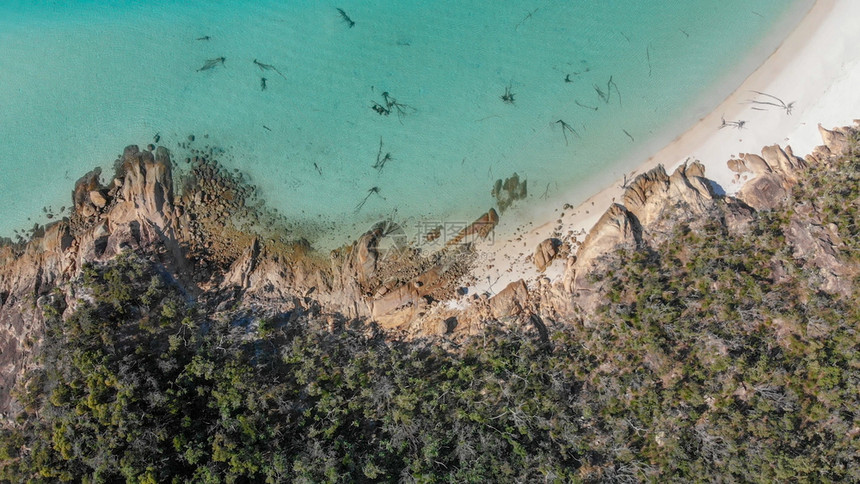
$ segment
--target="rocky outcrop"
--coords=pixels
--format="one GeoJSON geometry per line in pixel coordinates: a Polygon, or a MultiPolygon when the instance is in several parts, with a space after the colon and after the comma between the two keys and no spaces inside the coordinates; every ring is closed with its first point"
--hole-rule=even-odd
{"type": "Polygon", "coordinates": [[[585,273],[592,269],[597,259],[619,244],[638,244],[642,243],[643,227],[650,226],[663,216],[665,211],[684,210],[685,216],[690,217],[703,213],[710,205],[715,196],[708,180],[704,179],[704,166],[697,162],[690,164],[684,163],[669,176],[662,165],[640,175],[630,183],[623,196],[623,204],[613,204],[588,233],[576,254],[576,261],[572,269],[580,273],[585,273]]]}
{"type": "Polygon", "coordinates": [[[101,168],[97,168],[78,179],[73,190],[72,199],[74,207],[76,207],[78,213],[86,217],[94,216],[107,202],[102,193],[103,188],[100,182],[101,168]],[[94,196],[91,194],[98,194],[98,197],[103,198],[105,203],[101,207],[97,206],[93,200],[94,196]]]}
{"type": "Polygon", "coordinates": [[[761,156],[744,152],[741,156],[744,166],[755,174],[759,175],[772,172],[771,168],[761,156]]]}
{"type": "Polygon", "coordinates": [[[416,319],[427,307],[433,299],[428,296],[444,282],[444,275],[448,268],[444,263],[431,268],[409,281],[396,287],[392,290],[379,298],[370,300],[371,314],[385,328],[402,327],[416,319]]]}
{"type": "Polygon", "coordinates": [[[812,207],[804,206],[791,218],[785,235],[787,242],[792,249],[792,255],[797,259],[804,260],[817,269],[817,278],[820,289],[828,293],[849,296],[853,288],[853,273],[851,269],[843,264],[838,257],[838,253],[841,243],[837,227],[820,225],[820,216],[812,207]]]}
{"type": "Polygon", "coordinates": [[[799,171],[806,168],[807,163],[794,155],[790,147],[783,150],[778,144],[762,148],[762,156],[751,154],[743,154],[742,157],[745,163],[756,175],[754,179],[746,183],[737,194],[738,198],[757,210],[767,210],[775,208],[785,201],[791,187],[797,182],[797,175],[799,171]]]}
{"type": "Polygon", "coordinates": [[[453,238],[446,243],[447,247],[463,243],[473,242],[479,239],[487,237],[499,222],[499,217],[496,211],[491,208],[488,212],[484,214],[471,224],[462,230],[453,238]]]}
{"type": "MultiPolygon", "coordinates": [[[[628,246],[637,246],[641,241],[641,228],[637,220],[622,204],[612,204],[586,236],[575,255],[567,260],[564,274],[560,282],[564,293],[574,298],[574,305],[581,307],[593,307],[592,301],[596,288],[588,277],[591,272],[599,269],[599,258],[619,245],[628,246]]],[[[551,304],[557,308],[571,306],[562,299],[551,304]]]]}
{"type": "Polygon", "coordinates": [[[71,219],[58,222],[46,227],[43,235],[32,240],[0,266],[0,291],[8,295],[0,310],[0,349],[3,355],[0,370],[0,413],[8,407],[8,393],[23,370],[33,363],[27,356],[36,349],[44,323],[42,309],[59,305],[58,295],[52,292],[79,275],[84,263],[104,260],[113,257],[126,248],[144,251],[156,248],[173,248],[176,253],[164,260],[173,263],[182,260],[177,234],[179,225],[172,203],[172,181],[169,154],[161,147],[154,157],[151,152],[140,152],[136,146],[129,146],[123,156],[123,175],[106,188],[100,181],[101,170],[95,169],[77,181],[72,196],[73,207],[71,219]]]}
{"type": "Polygon", "coordinates": [[[561,240],[550,238],[541,242],[536,249],[533,258],[534,264],[539,272],[544,272],[549,266],[558,253],[561,240]]]}
{"type": "Polygon", "coordinates": [[[641,240],[641,228],[625,206],[618,204],[612,204],[588,233],[576,254],[576,268],[581,272],[593,266],[596,259],[618,245],[637,245],[641,240]]]}
{"type": "Polygon", "coordinates": [[[236,260],[227,273],[224,278],[226,284],[236,286],[242,290],[250,288],[251,276],[256,268],[260,253],[260,248],[259,239],[255,238],[248,248],[240,259],[236,260]]]}
{"type": "MultiPolygon", "coordinates": [[[[407,327],[423,316],[434,301],[456,295],[457,281],[468,269],[471,243],[489,235],[500,219],[493,208],[462,230],[433,258],[420,257],[415,250],[380,249],[382,242],[387,243],[397,227],[387,222],[375,225],[350,246],[332,253],[329,265],[303,244],[285,244],[242,231],[230,224],[229,207],[257,225],[261,220],[244,206],[249,192],[205,157],[194,156],[192,178],[186,179],[182,199],[175,199],[170,154],[162,146],[153,151],[127,146],[118,162],[117,176],[104,186],[98,169],[79,179],[72,194],[72,217],[46,228],[26,246],[0,248],[0,295],[0,413],[8,409],[9,392],[25,369],[35,363],[30,356],[37,349],[44,323],[42,311],[53,307],[61,313],[75,298],[67,293],[68,283],[78,276],[86,263],[104,262],[129,249],[153,261],[180,283],[184,292],[215,313],[241,304],[275,311],[314,310],[353,319],[372,319],[388,329],[407,327]]],[[[446,331],[456,325],[447,317],[446,331]]],[[[524,190],[524,183],[516,183],[517,190],[524,190]]]]}
{"type": "Polygon", "coordinates": [[[658,218],[664,210],[678,203],[684,203],[688,209],[695,213],[701,213],[714,195],[710,184],[704,177],[704,168],[698,161],[688,165],[684,164],[677,168],[673,174],[669,176],[662,165],[640,175],[631,182],[623,195],[623,204],[636,218],[643,225],[647,225],[658,218]]]}
{"type": "Polygon", "coordinates": [[[506,317],[515,316],[524,313],[527,307],[529,296],[528,288],[523,280],[518,280],[509,284],[499,293],[489,299],[489,304],[490,312],[493,318],[498,320],[506,317]]]}
{"type": "MultiPolygon", "coordinates": [[[[27,246],[0,245],[0,413],[9,409],[9,392],[25,369],[35,364],[30,355],[37,350],[43,325],[43,311],[69,312],[74,306],[66,284],[80,274],[85,263],[105,261],[128,249],[141,253],[176,277],[188,295],[216,313],[239,304],[277,312],[310,311],[328,315],[332,321],[346,319],[378,323],[384,329],[409,335],[450,334],[454,336],[479,333],[488,324],[530,324],[546,339],[548,321],[576,320],[601,305],[601,283],[588,275],[607,269],[604,256],[619,247],[642,248],[667,239],[679,222],[695,230],[696,224],[721,223],[730,233],[743,234],[755,218],[755,211],[771,209],[788,198],[800,172],[811,163],[829,163],[833,155],[854,149],[855,132],[851,129],[820,130],[825,144],[804,160],[776,145],[764,148],[761,155],[743,154],[729,163],[734,172],[753,174],[735,198],[716,195],[699,162],[684,163],[669,175],[661,165],[633,179],[619,203],[612,204],[578,246],[569,240],[545,239],[535,250],[533,260],[539,272],[554,264],[563,264],[563,275],[555,282],[543,276],[536,280],[513,282],[495,296],[468,293],[474,282],[465,280],[472,263],[471,242],[489,235],[499,222],[499,214],[492,208],[430,255],[393,240],[397,227],[388,222],[377,224],[352,243],[322,258],[305,244],[278,242],[277,237],[228,225],[237,210],[252,220],[246,226],[259,227],[261,220],[246,207],[250,191],[204,158],[194,157],[192,172],[201,176],[185,184],[180,196],[175,196],[170,156],[164,147],[144,152],[131,145],[123,152],[116,177],[102,186],[99,169],[87,174],[74,185],[72,217],[44,228],[27,246]]],[[[817,269],[822,291],[847,294],[856,275],[839,265],[839,229],[828,225],[814,207],[800,207],[792,217],[784,237],[795,255],[817,269]]],[[[514,177],[498,183],[494,191],[507,199],[525,192],[525,183],[514,177]]]]}
{"type": "Polygon", "coordinates": [[[108,200],[103,193],[99,190],[93,190],[89,192],[89,199],[93,206],[100,210],[104,208],[107,204],[108,200]]]}
{"type": "Polygon", "coordinates": [[[836,155],[848,153],[856,153],[860,148],[860,135],[857,130],[856,127],[860,120],[855,120],[855,127],[839,127],[829,130],[818,124],[818,130],[824,144],[816,147],[811,154],[808,154],[805,159],[808,163],[817,163],[829,165],[836,155]]]}
{"type": "Polygon", "coordinates": [[[121,182],[114,185],[118,204],[113,209],[110,217],[116,224],[127,220],[144,218],[153,220],[157,225],[167,227],[167,220],[173,218],[173,180],[169,154],[165,147],[158,147],[154,155],[151,151],[141,151],[135,146],[129,146],[124,151],[121,172],[121,182]]]}
{"type": "MultiPolygon", "coordinates": [[[[58,222],[47,228],[43,236],[33,240],[23,249],[4,248],[7,255],[4,263],[0,268],[0,292],[3,296],[0,306],[0,415],[10,410],[9,392],[13,389],[22,373],[31,368],[36,363],[28,356],[39,349],[39,342],[44,331],[44,323],[41,308],[47,308],[58,296],[52,294],[52,289],[73,275],[75,271],[74,257],[69,255],[76,242],[71,236],[68,222],[58,222]]],[[[62,307],[58,307],[57,311],[62,312],[62,307]]]]}
{"type": "Polygon", "coordinates": [[[818,130],[822,138],[824,144],[823,148],[818,150],[820,152],[825,152],[831,155],[836,154],[848,153],[853,150],[857,149],[857,135],[848,129],[842,128],[837,128],[833,130],[828,130],[818,123],[818,130]]]}
{"type": "Polygon", "coordinates": [[[799,171],[804,169],[808,166],[804,160],[794,155],[791,147],[787,145],[784,150],[778,145],[772,145],[762,148],[762,156],[771,168],[772,170],[782,172],[786,176],[796,180],[796,176],[799,171]]]}
{"type": "Polygon", "coordinates": [[[739,174],[743,173],[747,173],[751,171],[743,159],[731,159],[727,161],[728,168],[732,171],[739,174]]]}
{"type": "MultiPolygon", "coordinates": [[[[378,254],[377,248],[384,231],[384,222],[376,225],[364,234],[353,244],[345,261],[341,273],[349,278],[354,277],[359,286],[366,284],[376,271],[378,254]]],[[[349,281],[345,280],[343,285],[349,285],[349,281]]]]}
{"type": "Polygon", "coordinates": [[[184,230],[173,202],[173,181],[169,154],[165,148],[159,147],[154,154],[149,151],[140,151],[137,146],[129,146],[124,151],[121,161],[121,170],[107,189],[98,183],[98,170],[92,172],[79,181],[75,189],[71,228],[77,243],[76,266],[80,267],[86,261],[108,260],[126,249],[145,251],[155,247],[167,249],[172,257],[172,262],[181,268],[184,257],[180,247],[185,238],[184,230]]]}
{"type": "Polygon", "coordinates": [[[785,201],[788,195],[788,192],[784,184],[784,179],[778,175],[767,174],[758,177],[744,185],[737,195],[743,201],[756,210],[767,210],[775,208],[785,201]]]}
{"type": "MultiPolygon", "coordinates": [[[[791,148],[774,145],[763,148],[760,155],[746,153],[728,162],[729,168],[738,173],[751,172],[755,177],[744,185],[735,198],[717,196],[705,176],[701,163],[683,164],[669,176],[661,165],[639,176],[630,183],[624,194],[621,204],[613,204],[588,233],[574,256],[567,259],[564,275],[555,285],[562,293],[572,296],[572,306],[558,296],[558,291],[549,291],[544,306],[569,312],[594,310],[599,303],[600,288],[588,275],[602,270],[601,257],[619,246],[645,246],[659,242],[670,235],[673,227],[682,222],[694,227],[709,221],[716,203],[720,202],[719,220],[731,234],[742,234],[748,230],[757,210],[770,210],[785,202],[802,171],[808,168],[810,162],[819,162],[822,153],[829,157],[855,149],[852,140],[858,138],[853,128],[819,129],[825,144],[814,151],[820,155],[802,159],[794,154],[791,148]]],[[[818,268],[823,291],[846,294],[853,278],[841,267],[836,256],[839,242],[833,228],[823,227],[819,218],[803,215],[803,209],[792,217],[786,237],[796,257],[809,261],[818,268]]]]}

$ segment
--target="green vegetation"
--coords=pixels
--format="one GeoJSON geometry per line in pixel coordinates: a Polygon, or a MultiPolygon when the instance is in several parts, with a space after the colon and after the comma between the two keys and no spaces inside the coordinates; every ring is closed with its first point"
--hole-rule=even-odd
{"type": "MultiPolygon", "coordinates": [[[[221,321],[199,314],[145,262],[127,255],[106,266],[86,268],[80,305],[66,322],[53,315],[42,345],[42,369],[32,372],[17,396],[27,410],[0,437],[0,478],[15,482],[293,482],[366,481],[468,482],[669,481],[860,481],[860,350],[860,298],[856,289],[847,297],[819,291],[817,270],[808,261],[795,258],[785,239],[792,212],[761,212],[743,235],[734,235],[720,222],[730,208],[720,203],[702,227],[677,226],[672,238],[658,246],[610,255],[608,272],[599,275],[608,299],[600,312],[583,321],[560,321],[548,343],[527,332],[489,331],[449,353],[432,344],[405,344],[348,328],[331,334],[316,313],[221,321]]],[[[834,169],[807,173],[794,195],[797,202],[815,203],[827,223],[835,224],[844,243],[838,255],[845,266],[860,267],[858,240],[860,162],[853,159],[834,169]]]]}

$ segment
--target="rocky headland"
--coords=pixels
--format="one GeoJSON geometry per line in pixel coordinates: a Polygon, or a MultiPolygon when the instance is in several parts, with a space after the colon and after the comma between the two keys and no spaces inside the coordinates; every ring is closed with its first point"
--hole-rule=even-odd
{"type": "MultiPolygon", "coordinates": [[[[82,296],[76,283],[88,265],[106,263],[128,250],[150,261],[180,288],[189,303],[228,318],[307,315],[326,321],[332,332],[347,325],[381,328],[391,339],[430,338],[448,348],[493,326],[524,325],[544,340],[555,325],[587,324],[590,315],[605,301],[608,282],[597,275],[609,271],[619,249],[646,252],[670,239],[681,229],[694,232],[715,223],[734,235],[750,231],[757,213],[794,203],[791,198],[805,169],[830,170],[835,160],[858,149],[857,125],[829,130],[818,126],[824,143],[802,159],[789,147],[771,146],[727,161],[729,168],[748,179],[736,196],[719,195],[699,162],[683,164],[669,174],[661,165],[629,182],[622,200],[612,205],[584,237],[549,238],[531,249],[537,270],[563,266],[561,277],[517,280],[495,294],[470,294],[467,290],[477,268],[472,242],[488,235],[500,220],[493,207],[432,253],[407,243],[395,222],[380,221],[350,245],[321,254],[300,237],[296,237],[255,199],[253,187],[220,166],[212,153],[186,158],[187,171],[174,178],[175,162],[166,148],[128,146],[118,161],[116,172],[104,185],[100,169],[82,176],[74,186],[72,216],[38,229],[27,243],[0,246],[0,412],[11,418],[19,409],[10,395],[23,373],[35,367],[47,311],[70,315],[82,296]]],[[[841,262],[837,254],[845,245],[843,228],[828,222],[814,203],[792,206],[784,243],[786,252],[804,261],[822,292],[850,295],[859,269],[841,262]]],[[[501,212],[527,192],[516,176],[493,188],[501,212]]]]}

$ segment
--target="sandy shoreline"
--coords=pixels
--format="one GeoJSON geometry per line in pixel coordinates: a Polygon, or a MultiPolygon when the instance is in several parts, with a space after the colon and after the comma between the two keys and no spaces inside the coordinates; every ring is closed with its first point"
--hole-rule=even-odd
{"type": "MultiPolygon", "coordinates": [[[[642,173],[662,163],[670,171],[688,159],[698,160],[706,166],[706,175],[728,194],[736,193],[743,182],[735,180],[735,174],[728,169],[726,161],[744,152],[759,153],[763,145],[791,145],[796,155],[803,156],[821,142],[817,127],[818,122],[828,128],[851,124],[860,114],[860,50],[852,47],[860,44],[860,31],[855,26],[860,17],[860,3],[855,0],[817,0],[813,7],[773,53],[730,95],[712,111],[680,136],[638,166],[634,173],[642,173]],[[775,99],[757,95],[754,91],[771,94],[792,107],[789,111],[772,105],[750,103],[754,100],[779,104],[775,99]],[[743,128],[728,127],[719,129],[723,118],[728,122],[743,121],[743,128]]],[[[494,240],[478,244],[478,264],[473,272],[476,281],[470,292],[495,294],[511,282],[521,278],[530,283],[544,276],[555,282],[565,269],[557,262],[541,275],[530,260],[537,245],[546,238],[572,235],[580,240],[613,202],[621,198],[623,178],[589,198],[577,207],[565,209],[560,203],[541,208],[541,215],[528,223],[513,227],[503,216],[494,240]]]]}

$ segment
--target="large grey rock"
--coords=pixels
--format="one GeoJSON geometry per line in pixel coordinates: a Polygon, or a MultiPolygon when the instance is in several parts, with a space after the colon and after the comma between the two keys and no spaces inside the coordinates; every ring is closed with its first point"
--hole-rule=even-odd
{"type": "Polygon", "coordinates": [[[558,248],[561,242],[557,239],[549,238],[542,241],[537,247],[533,259],[538,271],[543,272],[548,268],[558,253],[558,248]]]}
{"type": "Polygon", "coordinates": [[[701,213],[706,209],[714,195],[710,184],[704,177],[704,168],[700,163],[696,162],[689,165],[685,163],[678,167],[670,177],[661,165],[638,176],[630,183],[623,196],[623,204],[636,218],[642,226],[646,226],[658,218],[663,211],[671,205],[669,201],[686,204],[688,210],[692,213],[701,213]]]}
{"type": "Polygon", "coordinates": [[[107,204],[108,200],[100,190],[93,190],[89,192],[89,199],[93,205],[100,209],[104,208],[107,204]]]}
{"type": "Polygon", "coordinates": [[[789,146],[784,150],[778,145],[773,145],[762,148],[762,157],[749,154],[742,155],[747,166],[751,166],[757,177],[746,183],[738,192],[737,197],[756,210],[769,210],[777,207],[784,203],[788,196],[790,188],[797,183],[800,171],[807,167],[807,162],[795,156],[789,146]]]}
{"type": "Polygon", "coordinates": [[[490,311],[494,319],[499,319],[524,313],[528,305],[529,293],[526,285],[522,279],[509,284],[504,289],[489,300],[490,311]]]}
{"type": "Polygon", "coordinates": [[[771,168],[765,160],[759,155],[747,153],[742,153],[741,158],[746,166],[749,170],[758,175],[772,172],[771,168]]]}
{"type": "Polygon", "coordinates": [[[732,171],[736,173],[746,173],[751,171],[746,165],[745,160],[737,159],[731,159],[727,161],[727,167],[732,171]]]}
{"type": "Polygon", "coordinates": [[[857,147],[852,145],[848,130],[843,128],[839,128],[832,130],[828,130],[818,123],[818,130],[827,149],[833,154],[840,154],[848,152],[851,149],[857,147]]]}

